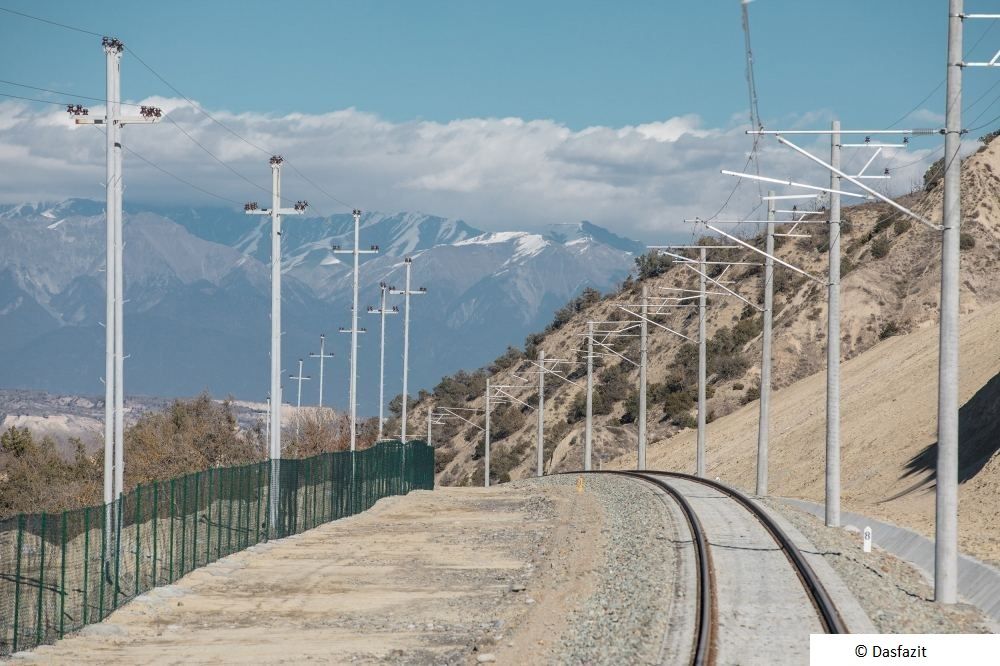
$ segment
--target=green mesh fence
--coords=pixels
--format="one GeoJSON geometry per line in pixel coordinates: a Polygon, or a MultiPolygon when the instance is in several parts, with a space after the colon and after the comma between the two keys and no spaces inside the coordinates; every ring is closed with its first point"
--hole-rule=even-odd
{"type": "Polygon", "coordinates": [[[98,621],[134,597],[158,585],[169,584],[194,569],[263,541],[302,532],[318,525],[364,511],[381,498],[434,487],[434,450],[423,442],[387,441],[357,452],[327,453],[304,459],[269,461],[236,467],[216,468],[138,487],[113,503],[58,513],[22,514],[0,522],[0,656],[45,643],[98,621]]]}

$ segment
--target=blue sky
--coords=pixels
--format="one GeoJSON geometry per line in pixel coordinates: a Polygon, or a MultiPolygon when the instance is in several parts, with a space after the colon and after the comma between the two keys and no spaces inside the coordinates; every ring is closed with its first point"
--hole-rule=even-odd
{"type": "MultiPolygon", "coordinates": [[[[748,118],[742,35],[738,0],[633,2],[407,1],[327,2],[101,2],[0,0],[2,6],[119,37],[172,84],[210,110],[229,113],[249,131],[267,132],[278,149],[292,142],[297,113],[340,128],[346,137],[314,157],[317,176],[354,203],[384,210],[414,209],[466,218],[482,227],[510,227],[515,216],[526,226],[564,220],[553,216],[587,217],[642,238],[663,227],[665,218],[628,203],[651,197],[672,206],[669,215],[698,214],[724,200],[729,181],[706,186],[703,198],[691,198],[686,174],[701,167],[706,178],[720,167],[741,168],[748,142],[734,130],[748,118]],[[511,117],[527,124],[505,140],[509,146],[544,132],[552,138],[535,152],[524,147],[507,162],[384,176],[397,165],[356,164],[355,172],[323,171],[320,158],[357,151],[406,151],[430,135],[437,144],[411,151],[415,170],[460,130],[468,140],[449,147],[452,163],[475,151],[480,161],[502,149],[487,140],[510,129],[472,120],[511,117]],[[573,183],[549,206],[531,206],[546,192],[526,191],[515,207],[501,207],[521,185],[509,181],[512,170],[532,171],[534,163],[521,158],[534,153],[551,164],[571,165],[573,183]],[[644,165],[680,174],[642,185],[627,182],[628,174],[644,165]],[[674,130],[639,132],[648,141],[671,142],[671,147],[629,143],[636,137],[622,129],[672,121],[674,130]],[[615,195],[607,208],[593,203],[573,208],[577,190],[615,195]],[[353,144],[350,139],[377,126],[381,136],[353,144]],[[347,108],[357,110],[350,119],[324,117],[347,108]],[[613,170],[599,151],[618,151],[613,170]],[[586,128],[606,130],[599,146],[586,128]],[[529,206],[537,212],[516,215],[529,206]]],[[[846,126],[885,127],[911,109],[944,79],[946,3],[921,0],[757,0],[750,5],[761,116],[770,125],[824,126],[836,112],[846,126]]],[[[0,79],[97,96],[104,95],[103,54],[95,38],[0,13],[0,79]]],[[[123,96],[135,100],[174,94],[127,55],[123,63],[123,96]]],[[[206,142],[228,151],[240,171],[257,168],[251,159],[210,136],[212,127],[180,109],[175,117],[206,142]]],[[[158,163],[185,169],[184,156],[168,153],[142,129],[134,145],[158,163]]],[[[966,74],[967,106],[1000,79],[1000,74],[979,69],[966,74]]],[[[943,110],[942,89],[902,126],[936,125],[943,110]]],[[[967,118],[1000,116],[1000,94],[989,92],[967,118]]],[[[975,53],[987,59],[1000,44],[1000,29],[984,38],[975,53]]],[[[0,191],[5,200],[41,195],[27,183],[0,191]]],[[[212,187],[239,198],[228,173],[219,173],[212,187]]],[[[990,23],[970,23],[965,43],[973,45],[990,23]]],[[[0,83],[0,92],[37,95],[0,83]]],[[[102,155],[87,149],[97,174],[102,155]]],[[[913,180],[924,165],[918,163],[902,180],[913,180]]],[[[25,124],[10,141],[24,141],[25,124]]],[[[69,187],[63,194],[95,196],[69,187]]],[[[28,142],[19,149],[45,152],[28,142]]],[[[907,156],[887,165],[913,162],[907,156]]],[[[143,193],[141,178],[132,193],[143,193]]]]}
{"type": "MultiPolygon", "coordinates": [[[[577,129],[592,125],[621,126],[694,112],[716,126],[748,106],[743,71],[743,46],[738,0],[596,2],[583,0],[544,2],[407,1],[327,2],[224,1],[104,2],[2,0],[4,6],[120,37],[175,85],[210,108],[270,112],[320,112],[352,106],[395,120],[504,116],[553,119],[577,129]]],[[[946,3],[921,0],[758,0],[750,4],[762,115],[775,118],[827,108],[838,110],[846,123],[888,124],[922,98],[943,76],[946,3]]],[[[103,88],[102,54],[89,37],[4,15],[0,51],[6,78],[100,95],[103,88]]],[[[133,97],[169,92],[147,73],[126,63],[125,88],[133,97]]],[[[969,44],[987,26],[969,25],[969,44]]],[[[969,77],[971,89],[989,74],[969,77]]]]}

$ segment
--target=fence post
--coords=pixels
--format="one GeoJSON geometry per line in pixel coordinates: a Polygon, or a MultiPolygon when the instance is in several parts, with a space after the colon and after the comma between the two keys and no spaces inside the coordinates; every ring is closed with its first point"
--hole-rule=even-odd
{"type": "Polygon", "coordinates": [[[141,539],[140,525],[141,509],[141,496],[142,484],[137,484],[135,491],[136,500],[135,517],[135,538],[136,542],[135,549],[134,593],[133,596],[138,596],[139,591],[140,565],[141,539]]]}
{"type": "Polygon", "coordinates": [[[183,485],[181,515],[182,521],[181,532],[180,568],[179,573],[182,578],[186,571],[186,553],[187,549],[186,532],[186,516],[188,505],[188,488],[190,475],[187,474],[182,477],[183,485]]]}
{"type": "Polygon", "coordinates": [[[195,475],[193,522],[192,559],[192,570],[198,567],[198,556],[197,541],[199,525],[200,521],[199,516],[199,494],[201,477],[201,473],[199,470],[195,475]]]}
{"type": "Polygon", "coordinates": [[[236,534],[237,540],[236,551],[240,551],[243,546],[243,528],[244,490],[244,485],[243,481],[245,468],[242,466],[235,468],[237,478],[236,483],[237,509],[236,534]]]}
{"type": "Polygon", "coordinates": [[[37,608],[36,619],[36,637],[35,644],[40,645],[42,641],[43,601],[45,566],[45,549],[46,541],[45,537],[47,518],[47,513],[42,512],[41,517],[40,540],[40,558],[38,582],[37,608]]]}
{"type": "Polygon", "coordinates": [[[216,482],[217,486],[216,495],[216,502],[218,506],[217,511],[216,542],[216,560],[221,559],[222,527],[222,502],[223,498],[222,489],[222,479],[225,468],[217,468],[216,475],[216,482]]]}
{"type": "Polygon", "coordinates": [[[176,479],[170,479],[170,512],[169,535],[169,582],[174,583],[174,549],[175,495],[175,483],[176,479]]]}
{"type": "Polygon", "coordinates": [[[108,557],[108,546],[107,533],[110,504],[102,505],[101,547],[101,564],[99,574],[99,585],[98,622],[104,618],[104,597],[105,581],[109,582],[108,557]]]}
{"type": "Polygon", "coordinates": [[[206,555],[205,561],[207,565],[211,560],[211,538],[213,491],[212,480],[214,468],[209,468],[206,472],[207,476],[206,487],[206,555]]]}
{"type": "Polygon", "coordinates": [[[82,619],[82,625],[86,625],[88,616],[89,567],[89,552],[90,530],[90,507],[84,508],[84,557],[83,580],[83,596],[82,619]]]}
{"type": "Polygon", "coordinates": [[[255,518],[256,534],[255,543],[260,543],[261,524],[260,517],[262,491],[261,488],[261,463],[257,463],[256,467],[255,482],[256,509],[255,518]]]}
{"type": "Polygon", "coordinates": [[[232,467],[228,467],[226,470],[228,478],[228,482],[227,487],[228,491],[227,512],[227,535],[226,539],[227,545],[227,554],[232,553],[232,508],[233,498],[232,467]]]}
{"type": "Polygon", "coordinates": [[[19,621],[20,599],[20,588],[24,522],[25,518],[24,514],[19,514],[18,519],[17,548],[15,570],[15,583],[14,606],[12,652],[18,652],[18,647],[19,621]]]}
{"type": "Polygon", "coordinates": [[[252,494],[252,472],[250,464],[242,465],[243,473],[243,497],[245,526],[243,532],[244,548],[251,546],[252,494]]]}
{"type": "Polygon", "coordinates": [[[114,583],[112,608],[117,609],[120,590],[120,568],[121,548],[122,544],[121,539],[122,532],[124,500],[125,495],[122,492],[117,499],[117,505],[115,513],[116,518],[115,533],[115,579],[114,583]]]}
{"type": "Polygon", "coordinates": [[[66,550],[67,528],[67,511],[63,511],[61,523],[61,556],[60,560],[61,564],[60,589],[60,629],[59,627],[60,638],[64,637],[65,617],[66,585],[66,550]]]}
{"type": "Polygon", "coordinates": [[[158,481],[153,481],[153,488],[152,531],[152,558],[151,581],[151,588],[155,588],[157,583],[157,579],[158,529],[158,489],[159,485],[158,481]]]}

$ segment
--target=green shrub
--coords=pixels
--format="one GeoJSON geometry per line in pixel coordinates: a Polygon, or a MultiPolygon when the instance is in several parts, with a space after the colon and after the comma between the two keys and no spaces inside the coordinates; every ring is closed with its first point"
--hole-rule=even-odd
{"type": "Polygon", "coordinates": [[[635,257],[635,262],[638,279],[643,280],[653,278],[663,274],[669,270],[673,263],[673,259],[654,250],[650,252],[635,257]]]}
{"type": "Polygon", "coordinates": [[[901,326],[895,321],[887,321],[882,327],[879,332],[878,336],[881,341],[891,337],[901,334],[903,332],[901,326]]]}
{"type": "Polygon", "coordinates": [[[885,236],[879,236],[871,243],[871,256],[875,259],[881,259],[888,255],[891,245],[889,239],[885,236]]]}
{"type": "Polygon", "coordinates": [[[976,242],[974,237],[971,233],[965,232],[960,233],[960,250],[969,250],[975,247],[976,242]]]}

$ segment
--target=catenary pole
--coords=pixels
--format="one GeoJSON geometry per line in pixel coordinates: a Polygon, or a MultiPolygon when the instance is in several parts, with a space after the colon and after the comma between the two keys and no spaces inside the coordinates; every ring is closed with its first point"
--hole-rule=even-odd
{"type": "Polygon", "coordinates": [[[325,359],[334,357],[334,354],[325,354],[325,335],[321,333],[320,340],[320,349],[319,353],[310,353],[310,358],[319,358],[319,391],[318,406],[322,408],[323,404],[324,370],[324,363],[325,359]]]}
{"type": "Polygon", "coordinates": [[[646,417],[647,367],[648,345],[648,286],[643,284],[641,294],[641,310],[642,316],[640,326],[640,348],[638,414],[638,439],[637,470],[646,470],[647,425],[646,417]]]}
{"type": "Polygon", "coordinates": [[[697,398],[698,402],[697,417],[696,474],[700,477],[705,477],[705,419],[706,349],[706,248],[702,247],[699,251],[699,302],[698,375],[697,398]]]}
{"type": "MultiPolygon", "coordinates": [[[[827,394],[825,496],[825,522],[827,526],[836,527],[840,525],[840,314],[840,251],[841,229],[840,225],[841,205],[840,193],[833,191],[830,195],[829,240],[828,320],[827,343],[827,394]]],[[[837,173],[840,169],[841,154],[840,137],[840,122],[836,120],[832,122],[831,145],[831,165],[837,171],[831,171],[831,189],[840,191],[841,179],[837,173]]]]}
{"type": "Polygon", "coordinates": [[[302,381],[312,379],[308,376],[303,375],[303,365],[304,361],[300,358],[298,362],[298,372],[296,376],[290,377],[290,379],[297,380],[297,393],[296,416],[296,440],[298,440],[300,435],[301,409],[302,403],[302,381]]]}
{"type": "Polygon", "coordinates": [[[359,329],[358,325],[359,291],[359,273],[360,255],[378,253],[378,246],[373,246],[368,250],[360,250],[360,226],[361,210],[355,208],[352,212],[354,228],[353,238],[354,242],[352,249],[343,249],[339,246],[333,246],[332,250],[334,254],[353,254],[353,269],[352,278],[353,284],[352,323],[349,329],[340,328],[341,333],[350,333],[351,338],[350,377],[349,381],[350,425],[350,451],[356,451],[357,429],[357,338],[358,334],[366,332],[366,329],[359,329]]]}
{"type": "Polygon", "coordinates": [[[544,473],[544,398],[545,353],[541,348],[538,352],[539,379],[538,390],[537,428],[536,441],[536,476],[541,477],[544,473]]]}
{"type": "Polygon", "coordinates": [[[412,259],[408,257],[404,259],[405,267],[405,285],[403,290],[392,289],[391,293],[395,295],[404,295],[404,334],[403,357],[403,378],[401,416],[401,441],[405,442],[407,437],[408,389],[408,365],[410,306],[410,295],[426,294],[426,288],[422,287],[415,290],[411,289],[411,275],[412,259]]]}
{"type": "Polygon", "coordinates": [[[114,259],[114,292],[115,314],[113,321],[115,339],[114,348],[114,387],[115,499],[119,499],[124,491],[124,339],[123,315],[124,295],[124,267],[123,255],[124,251],[123,230],[123,189],[122,130],[120,78],[120,58],[116,63],[116,69],[114,99],[114,122],[107,127],[107,131],[114,135],[113,157],[115,162],[114,191],[114,220],[115,224],[114,237],[115,246],[114,259]]]}
{"type": "Polygon", "coordinates": [[[768,204],[765,247],[767,253],[764,269],[764,308],[763,312],[759,415],[756,491],[757,496],[766,496],[768,492],[768,454],[770,418],[769,409],[771,386],[773,306],[774,250],[774,226],[776,203],[774,199],[775,193],[772,189],[768,194],[768,204]]]}
{"type": "Polygon", "coordinates": [[[584,463],[584,470],[589,471],[592,467],[592,406],[593,384],[593,341],[594,321],[588,321],[587,326],[587,369],[586,402],[585,440],[584,463]]]}
{"type": "Polygon", "coordinates": [[[356,449],[357,426],[356,422],[357,402],[357,346],[359,295],[359,240],[360,210],[353,209],[354,225],[353,264],[352,280],[353,284],[353,298],[351,326],[351,348],[349,389],[350,413],[350,449],[353,453],[356,449]]]}
{"type": "Polygon", "coordinates": [[[270,494],[269,519],[269,530],[277,530],[279,492],[280,460],[282,455],[281,436],[281,409],[283,402],[281,382],[281,249],[282,215],[302,215],[307,205],[304,201],[297,201],[293,208],[281,208],[281,167],[283,160],[281,156],[275,155],[270,158],[269,163],[272,173],[272,200],[270,209],[259,209],[256,203],[245,204],[245,213],[249,215],[265,215],[271,218],[271,331],[269,425],[270,494]]]}
{"type": "Polygon", "coordinates": [[[939,352],[938,441],[936,473],[935,592],[935,601],[950,605],[957,601],[958,469],[959,354],[960,238],[961,209],[960,188],[961,163],[959,153],[961,137],[963,6],[962,0],[950,0],[949,11],[946,98],[943,211],[939,352]]]}
{"type": "Polygon", "coordinates": [[[157,107],[142,106],[139,116],[121,116],[120,64],[124,45],[116,38],[102,37],[102,46],[106,55],[106,114],[104,118],[89,116],[89,111],[80,105],[71,105],[66,109],[75,119],[76,124],[106,125],[106,259],[105,412],[105,440],[104,497],[106,505],[118,498],[123,491],[124,449],[124,352],[123,307],[124,301],[122,211],[123,184],[122,177],[122,127],[126,124],[151,124],[159,121],[162,113],[157,107]]]}
{"type": "Polygon", "coordinates": [[[120,62],[123,45],[116,40],[111,43],[105,43],[107,73],[106,140],[107,145],[106,220],[106,309],[105,332],[106,341],[105,396],[104,501],[107,506],[118,496],[118,487],[115,481],[116,442],[115,437],[115,387],[116,381],[115,358],[115,320],[116,316],[115,299],[116,282],[115,271],[117,266],[116,255],[116,182],[118,178],[114,144],[116,140],[112,127],[117,127],[117,116],[119,108],[115,101],[120,62]]]}
{"type": "Polygon", "coordinates": [[[380,315],[380,359],[379,382],[379,403],[377,440],[381,441],[383,438],[384,416],[385,337],[385,316],[388,314],[394,314],[398,313],[398,307],[387,308],[386,301],[390,288],[385,282],[380,282],[380,305],[378,309],[369,308],[369,313],[380,315]]]}

